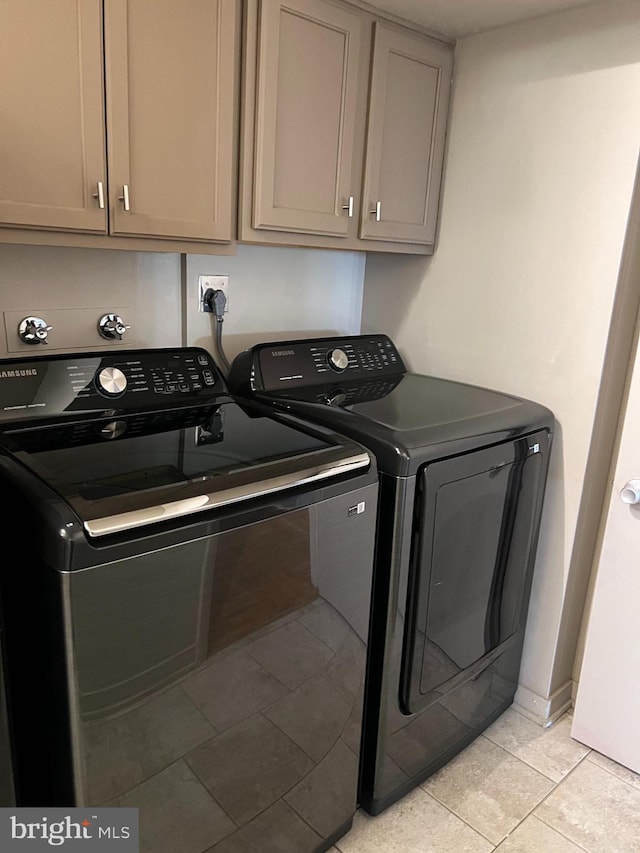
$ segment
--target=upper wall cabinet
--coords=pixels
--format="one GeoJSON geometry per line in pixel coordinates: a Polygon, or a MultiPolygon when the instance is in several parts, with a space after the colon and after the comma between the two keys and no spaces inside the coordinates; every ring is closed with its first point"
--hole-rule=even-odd
{"type": "Polygon", "coordinates": [[[295,0],[291,3],[278,0],[265,0],[261,5],[258,51],[259,57],[256,124],[256,171],[254,187],[254,227],[325,235],[346,236],[349,230],[347,214],[350,196],[359,177],[354,171],[355,122],[361,58],[367,35],[365,23],[360,15],[322,0],[295,0]]]}
{"type": "Polygon", "coordinates": [[[236,10],[234,0],[105,0],[106,95],[109,162],[109,201],[112,233],[191,238],[207,240],[231,240],[234,235],[232,213],[235,209],[235,183],[232,179],[234,156],[234,87],[236,67],[236,10]]]}
{"type": "Polygon", "coordinates": [[[421,243],[432,247],[435,242],[452,63],[452,51],[438,43],[403,33],[377,22],[374,26],[374,39],[360,232],[361,238],[421,243]]]}
{"type": "Polygon", "coordinates": [[[235,237],[235,103],[238,72],[239,10],[237,0],[103,0],[4,0],[0,6],[0,66],[3,84],[0,90],[1,137],[0,221],[3,225],[203,241],[229,241],[235,237]]]}
{"type": "Polygon", "coordinates": [[[434,248],[452,67],[452,46],[374,18],[363,9],[333,0],[248,0],[245,22],[245,77],[242,136],[239,235],[240,241],[397,252],[431,253],[434,248]]]}
{"type": "Polygon", "coordinates": [[[21,0],[4,0],[0,6],[0,218],[1,224],[106,232],[107,224],[106,211],[99,201],[106,191],[105,140],[102,73],[102,12],[99,0],[53,0],[42,2],[25,2],[21,0]]]}

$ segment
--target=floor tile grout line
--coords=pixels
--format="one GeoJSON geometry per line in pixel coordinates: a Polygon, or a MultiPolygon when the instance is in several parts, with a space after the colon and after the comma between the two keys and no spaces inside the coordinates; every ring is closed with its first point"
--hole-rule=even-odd
{"type": "MultiPolygon", "coordinates": [[[[478,840],[485,840],[490,847],[491,853],[495,853],[522,825],[526,821],[533,818],[553,833],[564,839],[578,851],[585,853],[601,853],[586,845],[584,839],[579,841],[567,834],[566,830],[548,821],[544,816],[537,812],[556,792],[566,782],[571,778],[586,761],[605,772],[616,781],[625,783],[628,788],[638,790],[640,785],[618,774],[609,766],[594,761],[594,756],[603,755],[596,750],[578,742],[575,742],[587,750],[560,779],[553,778],[507,747],[493,740],[484,733],[480,736],[525,767],[534,772],[551,785],[550,790],[536,802],[497,844],[456,811],[454,807],[449,806],[439,798],[437,794],[425,788],[429,781],[429,778],[416,786],[432,801],[445,809],[445,811],[472,831],[478,840]]],[[[335,849],[340,853],[345,853],[339,839],[335,844],[335,849]]],[[[568,737],[569,742],[573,742],[574,738],[568,737]]],[[[375,848],[367,846],[367,851],[375,848]]],[[[639,782],[640,775],[635,773],[639,782]]],[[[634,772],[628,769],[629,774],[634,772]]]]}
{"type": "MultiPolygon", "coordinates": [[[[492,845],[492,853],[520,826],[520,824],[530,816],[540,803],[536,804],[500,841],[496,843],[485,835],[478,829],[469,823],[461,816],[456,813],[451,807],[447,806],[435,797],[436,796],[431,795],[437,802],[445,807],[449,811],[492,845]]],[[[549,794],[554,790],[553,787],[549,794]]]]}
{"type": "MultiPolygon", "coordinates": [[[[639,777],[638,779],[638,785],[631,782],[616,773],[605,765],[591,759],[589,759],[591,763],[608,773],[612,776],[620,781],[624,782],[631,787],[637,790],[640,790],[640,778],[639,774],[634,774],[639,777]]],[[[608,758],[596,750],[591,749],[589,753],[585,758],[587,758],[594,753],[602,756],[608,758]]],[[[635,772],[623,766],[625,765],[619,765],[619,766],[631,773],[635,772]]]]}
{"type": "Polygon", "coordinates": [[[575,842],[556,827],[550,824],[538,815],[534,814],[535,810],[547,800],[557,789],[574,771],[587,757],[588,753],[579,760],[575,766],[570,769],[560,781],[554,783],[552,788],[518,823],[499,843],[494,849],[496,849],[526,820],[532,816],[543,823],[548,827],[587,853],[591,853],[581,845],[575,842]]]}
{"type": "MultiPolygon", "coordinates": [[[[580,843],[571,838],[567,835],[559,828],[551,824],[541,815],[534,815],[537,819],[579,848],[587,853],[598,853],[598,851],[591,851],[580,843]]],[[[545,802],[565,781],[571,777],[580,765],[587,760],[591,749],[554,787],[535,808],[537,808],[545,802]]]]}
{"type": "Polygon", "coordinates": [[[298,785],[305,777],[294,784],[289,790],[276,800],[266,805],[248,821],[240,825],[213,795],[203,780],[194,767],[187,761],[185,755],[184,760],[196,779],[210,797],[236,827],[236,832],[240,832],[253,821],[259,817],[279,802],[283,802],[320,838],[321,837],[315,828],[308,822],[306,818],[302,815],[286,800],[286,796],[298,785]]]}
{"type": "Polygon", "coordinates": [[[233,823],[236,828],[236,832],[242,828],[226,809],[214,796],[194,767],[189,762],[187,756],[183,756],[183,760],[194,777],[210,798],[220,809],[227,818],[233,823]]]}
{"type": "Polygon", "coordinates": [[[497,849],[499,853],[499,848],[520,826],[524,821],[530,818],[534,818],[581,850],[585,853],[594,853],[590,851],[581,844],[568,837],[560,830],[549,824],[537,815],[534,814],[535,808],[521,820],[494,848],[494,853],[497,849]]]}
{"type": "MultiPolygon", "coordinates": [[[[552,783],[552,788],[523,817],[497,844],[468,822],[452,808],[444,803],[434,794],[424,788],[423,783],[419,786],[428,795],[476,833],[493,845],[493,850],[500,846],[521,824],[525,820],[552,794],[561,783],[571,775],[574,771],[590,754],[591,750],[584,755],[580,759],[561,780],[557,781],[549,777],[506,748],[496,743],[482,733],[479,737],[484,739],[539,775],[547,781],[552,783]]],[[[573,843],[576,843],[563,833],[543,820],[543,823],[573,843]]]]}
{"type": "Polygon", "coordinates": [[[202,717],[203,721],[207,723],[215,733],[208,740],[212,739],[218,736],[221,732],[207,716],[203,710],[194,698],[192,698],[185,688],[184,681],[176,685],[181,691],[184,696],[190,703],[201,717],[202,717]]]}
{"type": "MultiPolygon", "coordinates": [[[[434,794],[424,789],[421,785],[417,786],[422,792],[464,824],[478,836],[492,845],[491,853],[495,852],[518,828],[527,818],[534,817],[550,829],[567,840],[585,853],[593,853],[581,844],[570,838],[556,827],[550,824],[538,815],[534,815],[535,810],[565,781],[590,754],[590,749],[562,779],[556,782],[543,774],[544,778],[553,783],[551,790],[522,817],[507,834],[496,844],[476,827],[471,824],[454,810],[443,802],[434,794]]],[[[505,750],[510,755],[530,767],[527,763],[510,752],[505,750]]],[[[336,849],[342,853],[339,843],[335,843],[336,849]]]]}
{"type": "Polygon", "coordinates": [[[528,762],[519,756],[516,755],[508,749],[500,744],[496,743],[488,738],[483,734],[480,736],[496,747],[528,768],[532,770],[544,779],[554,785],[558,783],[542,771],[528,763],[528,762]]]}
{"type": "Polygon", "coordinates": [[[476,834],[491,844],[493,849],[495,849],[495,843],[477,828],[471,825],[465,818],[460,815],[452,808],[441,801],[433,794],[420,786],[421,790],[428,796],[445,809],[456,818],[462,822],[476,834]]]}
{"type": "MultiPolygon", "coordinates": [[[[489,742],[505,751],[509,754],[540,774],[555,784],[559,784],[566,776],[559,780],[557,780],[552,777],[532,764],[520,755],[518,755],[507,747],[493,740],[484,733],[480,736],[483,737],[489,742]]],[[[582,756],[581,756],[575,766],[582,762],[582,760],[590,754],[591,750],[590,750],[582,756]]]]}

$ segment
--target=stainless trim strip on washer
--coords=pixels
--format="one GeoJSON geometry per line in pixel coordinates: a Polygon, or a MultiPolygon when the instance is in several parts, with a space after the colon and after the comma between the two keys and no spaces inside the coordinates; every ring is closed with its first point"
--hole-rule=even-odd
{"type": "Polygon", "coordinates": [[[360,453],[327,465],[323,465],[245,485],[155,506],[85,521],[83,526],[91,538],[128,530],[152,523],[176,518],[246,500],[336,476],[367,466],[372,462],[368,453],[360,453]]]}

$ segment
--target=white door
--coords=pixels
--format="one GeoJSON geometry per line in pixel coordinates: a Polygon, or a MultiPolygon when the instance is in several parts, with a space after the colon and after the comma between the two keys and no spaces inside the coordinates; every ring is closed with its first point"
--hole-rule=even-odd
{"type": "Polygon", "coordinates": [[[636,357],[605,531],[601,556],[597,574],[575,707],[572,737],[634,771],[640,772],[640,349],[636,357]]]}

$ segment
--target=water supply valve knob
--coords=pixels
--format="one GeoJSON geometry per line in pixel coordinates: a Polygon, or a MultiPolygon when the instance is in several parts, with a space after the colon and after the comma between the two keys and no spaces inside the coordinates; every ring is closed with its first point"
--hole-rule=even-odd
{"type": "Polygon", "coordinates": [[[54,328],[49,325],[42,319],[38,317],[30,316],[23,319],[20,323],[18,329],[18,337],[25,343],[33,345],[36,344],[47,344],[48,333],[54,328]]]}
{"type": "Polygon", "coordinates": [[[130,325],[126,325],[118,314],[109,313],[102,316],[98,322],[98,330],[100,335],[107,340],[122,340],[123,335],[130,327],[130,325]]]}

